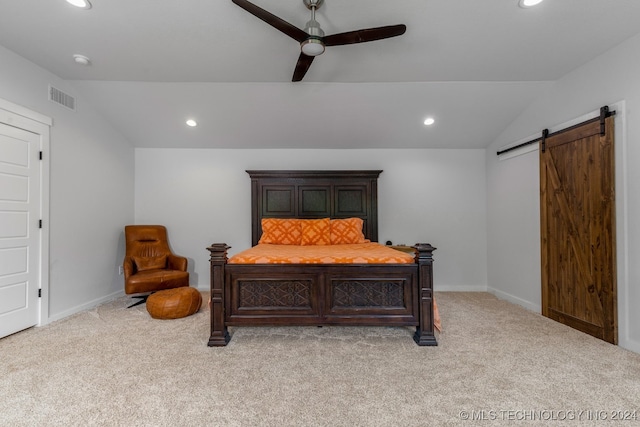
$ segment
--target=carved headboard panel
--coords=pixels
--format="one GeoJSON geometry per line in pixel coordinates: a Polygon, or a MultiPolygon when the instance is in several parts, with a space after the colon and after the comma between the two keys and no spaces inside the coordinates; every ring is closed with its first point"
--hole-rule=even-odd
{"type": "Polygon", "coordinates": [[[261,224],[262,218],[338,218],[359,217],[364,220],[363,230],[366,238],[378,242],[377,199],[377,180],[382,170],[328,171],[302,170],[264,171],[248,170],[251,180],[252,238],[252,245],[256,245],[262,233],[261,224]]]}

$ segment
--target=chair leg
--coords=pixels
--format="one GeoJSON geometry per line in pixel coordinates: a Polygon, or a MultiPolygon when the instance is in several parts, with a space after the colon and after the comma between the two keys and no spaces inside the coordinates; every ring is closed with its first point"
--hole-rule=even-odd
{"type": "Polygon", "coordinates": [[[146,295],[134,296],[131,298],[135,298],[140,300],[136,302],[135,302],[126,308],[131,308],[141,304],[146,303],[147,299],[150,294],[146,295]]]}

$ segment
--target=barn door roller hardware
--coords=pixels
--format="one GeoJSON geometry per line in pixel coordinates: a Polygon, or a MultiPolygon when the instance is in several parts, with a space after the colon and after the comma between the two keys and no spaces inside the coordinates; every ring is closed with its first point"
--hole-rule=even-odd
{"type": "Polygon", "coordinates": [[[610,111],[608,106],[601,107],[599,116],[585,121],[561,130],[556,131],[550,134],[547,128],[542,131],[542,136],[506,149],[497,152],[498,156],[517,149],[526,146],[539,142],[541,142],[541,151],[545,152],[546,148],[545,139],[547,138],[575,128],[594,121],[600,121],[600,135],[605,136],[605,119],[616,114],[616,111],[610,111]]]}

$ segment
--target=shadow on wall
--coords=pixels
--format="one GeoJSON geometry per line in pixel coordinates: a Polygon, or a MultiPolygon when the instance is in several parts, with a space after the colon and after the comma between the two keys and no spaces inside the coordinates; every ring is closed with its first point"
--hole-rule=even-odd
{"type": "Polygon", "coordinates": [[[195,272],[195,260],[192,258],[187,257],[188,263],[187,271],[189,272],[190,284],[190,286],[198,287],[199,281],[199,274],[195,272]]]}

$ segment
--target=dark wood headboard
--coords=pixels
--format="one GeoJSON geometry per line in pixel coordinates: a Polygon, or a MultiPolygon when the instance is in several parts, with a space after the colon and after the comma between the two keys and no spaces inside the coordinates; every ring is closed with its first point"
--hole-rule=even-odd
{"type": "Polygon", "coordinates": [[[262,233],[261,224],[262,218],[340,218],[359,217],[364,220],[363,230],[365,237],[373,241],[378,241],[377,196],[377,180],[382,170],[327,171],[305,170],[246,170],[251,178],[252,240],[253,247],[257,244],[262,233]]]}

